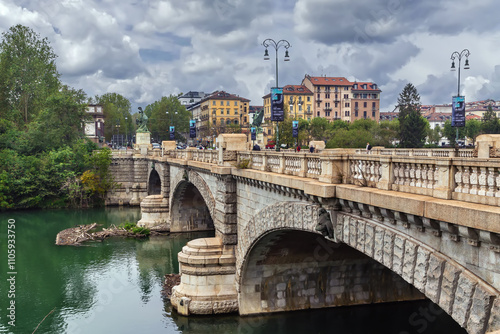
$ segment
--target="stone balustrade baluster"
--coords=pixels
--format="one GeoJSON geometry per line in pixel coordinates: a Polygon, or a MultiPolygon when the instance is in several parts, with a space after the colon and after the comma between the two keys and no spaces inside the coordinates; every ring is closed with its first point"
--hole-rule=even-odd
{"type": "Polygon", "coordinates": [[[479,176],[478,171],[478,167],[471,167],[470,182],[471,187],[469,191],[469,193],[474,195],[478,194],[478,178],[479,176]]]}
{"type": "Polygon", "coordinates": [[[487,175],[488,169],[485,167],[480,167],[480,173],[478,176],[478,182],[479,186],[478,195],[483,196],[487,195],[486,194],[487,188],[487,175]]]}
{"type": "Polygon", "coordinates": [[[416,164],[415,173],[415,186],[418,187],[422,187],[422,164],[418,163],[416,164]]]}
{"type": "Polygon", "coordinates": [[[456,166],[457,169],[455,173],[454,178],[456,186],[454,190],[456,192],[461,193],[463,190],[463,178],[462,180],[463,173],[464,171],[463,166],[456,166]]]}
{"type": "Polygon", "coordinates": [[[464,193],[468,194],[470,189],[470,174],[469,167],[465,166],[462,174],[462,180],[463,184],[462,189],[462,193],[464,193]]]}
{"type": "Polygon", "coordinates": [[[486,194],[486,196],[493,197],[495,197],[495,193],[497,188],[498,188],[499,184],[495,183],[498,176],[498,170],[494,167],[489,167],[488,170],[488,175],[487,180],[488,188],[486,194]]]}

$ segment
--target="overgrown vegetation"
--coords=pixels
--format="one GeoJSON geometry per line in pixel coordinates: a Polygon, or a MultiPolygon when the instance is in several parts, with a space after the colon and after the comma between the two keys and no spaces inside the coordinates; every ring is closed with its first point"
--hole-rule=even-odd
{"type": "Polygon", "coordinates": [[[16,25],[3,34],[0,44],[0,209],[39,208],[64,207],[70,206],[83,207],[99,205],[103,203],[104,193],[114,185],[109,169],[111,154],[109,149],[98,150],[97,146],[85,138],[83,126],[86,119],[87,96],[84,92],[64,85],[59,80],[59,76],[55,64],[56,57],[46,38],[42,39],[30,28],[20,25],[16,25]]]}
{"type": "Polygon", "coordinates": [[[122,228],[131,233],[139,235],[148,236],[151,234],[150,229],[144,227],[140,227],[135,224],[136,223],[129,223],[131,222],[121,225],[117,227],[122,228]]]}
{"type": "Polygon", "coordinates": [[[236,168],[241,169],[245,169],[250,168],[250,160],[248,159],[242,159],[236,164],[236,168]]]}

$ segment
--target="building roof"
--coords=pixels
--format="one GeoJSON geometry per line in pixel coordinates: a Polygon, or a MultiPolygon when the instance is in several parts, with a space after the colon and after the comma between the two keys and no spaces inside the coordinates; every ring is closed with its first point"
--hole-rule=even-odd
{"type": "Polygon", "coordinates": [[[313,95],[313,91],[312,93],[306,86],[302,85],[287,85],[283,87],[283,93],[286,94],[302,94],[313,95]]]}
{"type": "Polygon", "coordinates": [[[206,94],[204,92],[190,91],[179,97],[180,98],[203,98],[206,94]]]}
{"type": "Polygon", "coordinates": [[[444,122],[449,119],[451,119],[452,114],[450,113],[432,113],[424,117],[430,122],[444,122]]]}
{"type": "Polygon", "coordinates": [[[247,112],[252,113],[254,113],[259,111],[263,109],[265,107],[261,106],[254,106],[250,105],[249,107],[249,111],[247,112]]]}
{"type": "Polygon", "coordinates": [[[358,91],[362,92],[366,91],[373,92],[381,92],[381,91],[375,83],[369,82],[355,82],[354,81],[352,90],[354,91],[358,91]]]}
{"type": "Polygon", "coordinates": [[[348,80],[344,77],[327,77],[325,76],[313,77],[306,74],[305,78],[310,80],[314,85],[331,86],[351,86],[353,83],[348,80]]]}
{"type": "Polygon", "coordinates": [[[224,91],[216,91],[212,93],[205,96],[202,100],[203,102],[207,100],[238,100],[242,102],[249,102],[251,101],[247,99],[234,94],[231,94],[224,91]]]}
{"type": "Polygon", "coordinates": [[[471,114],[470,115],[466,115],[466,120],[476,119],[477,120],[481,120],[481,116],[477,115],[471,114]]]}

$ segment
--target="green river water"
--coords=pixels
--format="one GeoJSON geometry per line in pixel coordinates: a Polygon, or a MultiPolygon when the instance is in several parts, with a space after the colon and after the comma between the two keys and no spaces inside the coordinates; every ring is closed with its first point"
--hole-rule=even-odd
{"type": "Polygon", "coordinates": [[[0,213],[0,333],[47,333],[95,334],[106,333],[270,333],[337,333],[341,334],[392,333],[400,334],[417,333],[465,333],[451,318],[429,301],[339,308],[283,313],[264,316],[242,317],[235,315],[192,317],[180,317],[160,295],[164,274],[178,273],[177,254],[188,241],[195,238],[213,236],[213,233],[174,234],[169,236],[153,237],[143,240],[115,238],[78,247],[54,245],[58,231],[80,224],[100,223],[106,226],[138,221],[141,215],[138,208],[104,208],[87,210],[20,211],[0,213]]]}

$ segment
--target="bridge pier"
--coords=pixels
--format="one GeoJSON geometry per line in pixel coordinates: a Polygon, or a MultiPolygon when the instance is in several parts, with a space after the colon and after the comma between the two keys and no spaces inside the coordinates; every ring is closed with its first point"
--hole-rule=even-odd
{"type": "Polygon", "coordinates": [[[202,238],[189,241],[178,255],[181,277],[181,283],[172,289],[171,304],[181,315],[200,314],[212,314],[238,312],[238,307],[237,294],[235,286],[235,265],[236,261],[234,251],[234,246],[228,245],[223,245],[222,240],[216,237],[214,238],[202,238]]]}

